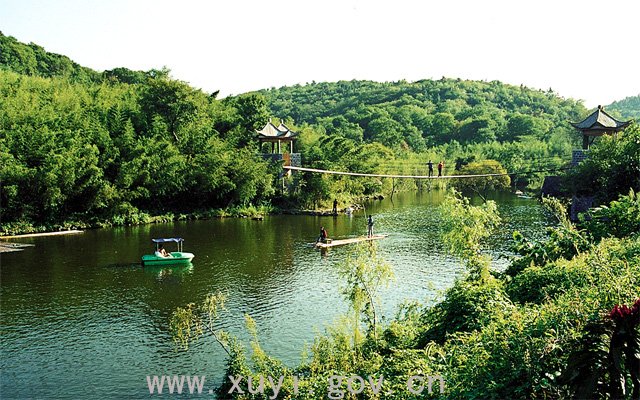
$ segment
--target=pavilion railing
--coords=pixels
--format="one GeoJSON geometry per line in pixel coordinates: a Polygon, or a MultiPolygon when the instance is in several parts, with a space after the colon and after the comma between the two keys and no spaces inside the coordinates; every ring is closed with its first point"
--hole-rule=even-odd
{"type": "Polygon", "coordinates": [[[263,153],[262,156],[265,160],[276,162],[283,162],[283,166],[295,166],[300,167],[302,166],[301,161],[301,153],[286,153],[282,154],[278,153],[263,153]]]}

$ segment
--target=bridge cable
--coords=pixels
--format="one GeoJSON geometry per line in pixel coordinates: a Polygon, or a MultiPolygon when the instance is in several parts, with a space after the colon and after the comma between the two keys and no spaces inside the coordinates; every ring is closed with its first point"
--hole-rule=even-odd
{"type": "Polygon", "coordinates": [[[458,175],[429,176],[427,175],[406,175],[384,174],[372,174],[352,172],[338,171],[327,170],[312,168],[289,166],[283,166],[283,168],[288,170],[329,174],[336,175],[343,175],[365,177],[392,178],[419,179],[442,179],[446,178],[450,179],[455,178],[468,178],[491,177],[495,176],[518,175],[531,174],[531,173],[556,171],[569,169],[572,167],[566,167],[554,169],[541,170],[537,171],[513,172],[486,174],[458,175]]]}

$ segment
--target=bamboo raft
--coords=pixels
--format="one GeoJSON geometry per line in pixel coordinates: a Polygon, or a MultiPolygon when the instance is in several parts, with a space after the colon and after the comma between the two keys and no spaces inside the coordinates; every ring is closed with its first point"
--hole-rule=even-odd
{"type": "Polygon", "coordinates": [[[382,239],[387,237],[389,235],[374,235],[370,237],[364,236],[354,238],[335,240],[330,239],[326,242],[319,242],[315,244],[315,247],[323,249],[338,246],[356,243],[360,242],[377,240],[382,239]]]}

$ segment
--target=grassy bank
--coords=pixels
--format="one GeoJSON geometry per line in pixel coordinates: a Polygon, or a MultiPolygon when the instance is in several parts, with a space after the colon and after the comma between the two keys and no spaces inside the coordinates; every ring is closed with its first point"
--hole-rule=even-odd
{"type": "Polygon", "coordinates": [[[176,221],[201,220],[232,217],[241,218],[251,218],[276,213],[279,209],[267,204],[256,206],[237,206],[220,209],[200,210],[187,213],[179,213],[169,212],[161,214],[152,214],[131,208],[122,213],[106,218],[100,218],[93,216],[84,217],[80,216],[63,222],[39,224],[27,221],[20,221],[0,224],[0,236],[9,236],[27,234],[63,231],[81,229],[104,228],[122,226],[132,226],[176,221]]]}

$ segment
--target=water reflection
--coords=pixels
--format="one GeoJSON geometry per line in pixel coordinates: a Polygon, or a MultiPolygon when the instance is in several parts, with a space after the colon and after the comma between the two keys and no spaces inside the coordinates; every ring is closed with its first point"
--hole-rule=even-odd
{"type": "Polygon", "coordinates": [[[194,267],[192,263],[187,264],[155,266],[143,266],[142,268],[145,273],[155,275],[157,280],[162,281],[167,281],[172,279],[175,281],[181,281],[185,274],[192,274],[194,267]]]}

